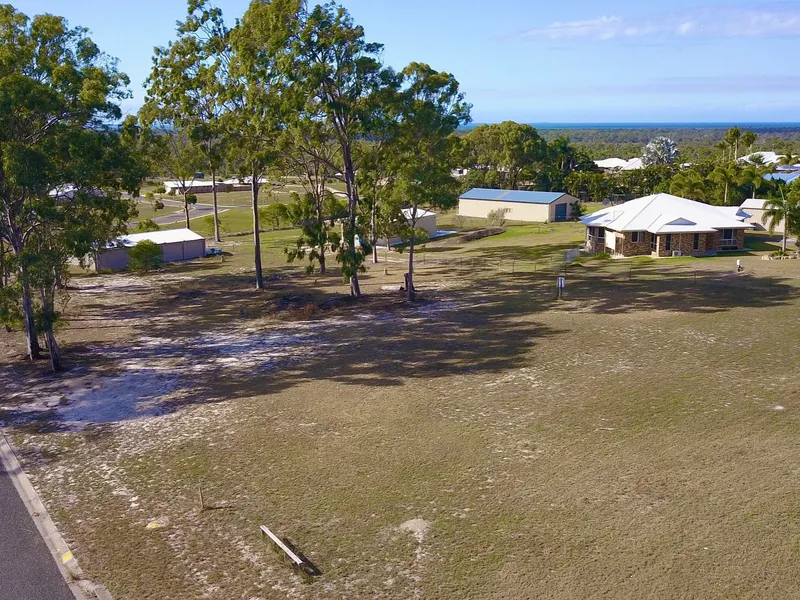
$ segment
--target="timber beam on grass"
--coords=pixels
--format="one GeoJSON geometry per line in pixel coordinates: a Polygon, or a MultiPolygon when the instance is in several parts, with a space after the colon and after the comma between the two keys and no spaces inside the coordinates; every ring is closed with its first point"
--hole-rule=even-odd
{"type": "Polygon", "coordinates": [[[267,527],[262,525],[260,529],[265,540],[281,558],[282,562],[288,563],[294,571],[301,575],[305,581],[310,581],[323,573],[309,560],[297,550],[289,540],[280,538],[267,527]]]}

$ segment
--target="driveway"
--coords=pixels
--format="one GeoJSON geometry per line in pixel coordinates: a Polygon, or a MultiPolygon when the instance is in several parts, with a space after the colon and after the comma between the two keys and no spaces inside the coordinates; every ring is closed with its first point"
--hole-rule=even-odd
{"type": "Polygon", "coordinates": [[[0,600],[75,600],[75,597],[66,584],[50,552],[17,492],[11,479],[0,461],[0,600]]]}

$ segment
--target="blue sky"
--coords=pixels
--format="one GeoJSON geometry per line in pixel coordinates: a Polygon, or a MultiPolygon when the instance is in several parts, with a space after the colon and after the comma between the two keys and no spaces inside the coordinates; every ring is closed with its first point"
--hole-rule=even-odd
{"type": "MultiPolygon", "coordinates": [[[[422,61],[455,74],[472,105],[476,123],[511,119],[523,122],[800,121],[800,77],[795,73],[800,36],[800,0],[758,1],[701,0],[660,3],[629,0],[574,0],[557,2],[533,0],[346,0],[345,4],[371,40],[385,43],[384,61],[399,69],[411,61],[422,61]]],[[[48,12],[65,16],[73,24],[88,27],[101,49],[121,59],[121,68],[130,75],[135,98],[125,109],[135,111],[144,96],[141,86],[149,71],[152,48],[174,38],[174,22],[185,14],[185,0],[143,0],[111,3],[106,0],[9,0],[26,15],[48,12]]],[[[230,23],[245,11],[250,0],[217,0],[230,23]]]]}

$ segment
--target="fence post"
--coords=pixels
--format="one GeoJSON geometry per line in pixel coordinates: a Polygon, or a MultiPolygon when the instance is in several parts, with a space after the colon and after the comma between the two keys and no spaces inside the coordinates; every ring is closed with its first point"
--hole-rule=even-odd
{"type": "Polygon", "coordinates": [[[514,269],[515,263],[513,259],[512,261],[512,269],[511,271],[513,275],[514,273],[514,269]]]}

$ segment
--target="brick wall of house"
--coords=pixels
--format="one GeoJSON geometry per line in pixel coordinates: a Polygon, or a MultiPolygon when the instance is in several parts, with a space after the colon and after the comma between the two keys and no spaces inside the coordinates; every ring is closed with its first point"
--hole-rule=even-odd
{"type": "Polygon", "coordinates": [[[620,232],[617,238],[617,249],[620,254],[627,257],[645,255],[651,255],[650,242],[650,233],[646,232],[640,232],[640,242],[632,242],[633,232],[620,232]]]}
{"type": "MultiPolygon", "coordinates": [[[[708,234],[710,241],[709,243],[712,249],[718,251],[723,249],[722,240],[722,232],[719,231],[712,234],[708,234]]],[[[744,248],[744,242],[745,230],[738,229],[740,230],[735,230],[736,242],[736,247],[734,248],[727,246],[724,248],[727,250],[740,249],[744,248]]]]}

